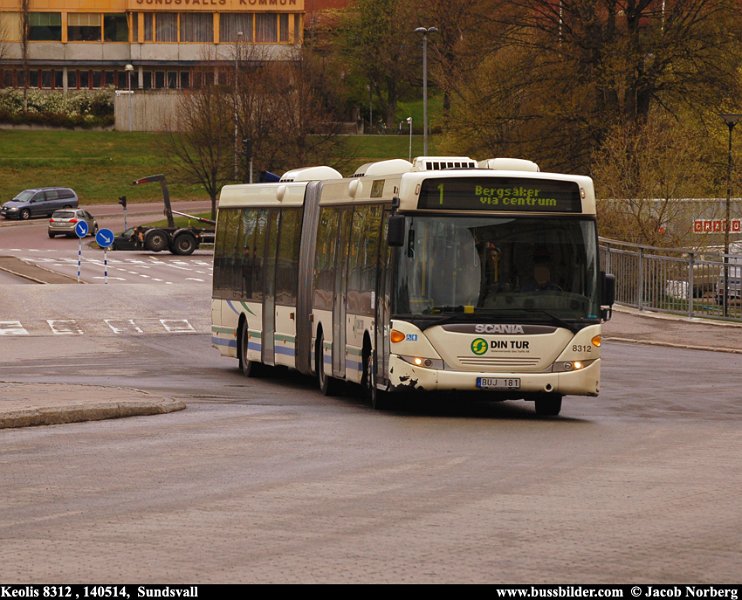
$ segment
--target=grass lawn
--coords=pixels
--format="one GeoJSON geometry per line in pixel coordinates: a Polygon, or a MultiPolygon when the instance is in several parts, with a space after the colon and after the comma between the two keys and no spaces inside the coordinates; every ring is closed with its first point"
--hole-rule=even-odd
{"type": "MultiPolygon", "coordinates": [[[[161,197],[160,185],[155,184],[134,186],[131,181],[145,176],[163,173],[167,176],[169,170],[162,148],[162,135],[155,133],[139,133],[104,131],[30,130],[15,130],[0,129],[0,201],[6,201],[23,189],[46,186],[68,186],[76,190],[82,204],[116,203],[120,195],[126,195],[129,201],[159,201],[161,197]]],[[[193,198],[206,198],[206,194],[199,187],[167,183],[174,199],[193,198]]]]}
{"type": "MultiPolygon", "coordinates": [[[[161,200],[161,190],[159,184],[132,185],[132,180],[161,173],[168,176],[168,186],[172,200],[198,199],[209,200],[202,187],[180,184],[169,177],[172,172],[163,149],[164,135],[159,133],[100,131],[38,130],[0,129],[0,202],[7,201],[23,189],[47,186],[64,186],[74,188],[79,195],[81,205],[116,203],[119,196],[126,195],[130,203],[161,200]]],[[[349,136],[345,138],[347,149],[343,157],[338,159],[338,169],[348,177],[363,163],[393,158],[408,158],[410,139],[407,130],[404,134],[349,136]]],[[[412,135],[412,157],[422,154],[423,140],[422,135],[412,135]]],[[[430,152],[434,153],[434,142],[432,137],[429,141],[430,152]]]]}

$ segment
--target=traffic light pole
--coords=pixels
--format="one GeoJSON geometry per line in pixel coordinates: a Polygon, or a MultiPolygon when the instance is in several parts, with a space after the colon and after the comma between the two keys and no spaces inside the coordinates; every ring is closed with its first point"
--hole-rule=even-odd
{"type": "Polygon", "coordinates": [[[128,230],[127,223],[127,200],[126,196],[121,196],[119,197],[119,201],[118,203],[122,205],[123,209],[124,219],[124,231],[128,230]]]}

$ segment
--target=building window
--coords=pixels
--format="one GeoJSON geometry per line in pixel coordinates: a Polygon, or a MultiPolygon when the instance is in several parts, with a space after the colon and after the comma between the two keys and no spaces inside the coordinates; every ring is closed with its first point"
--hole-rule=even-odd
{"type": "Polygon", "coordinates": [[[154,23],[154,13],[144,13],[144,41],[153,41],[154,23]]]}
{"type": "Polygon", "coordinates": [[[101,41],[101,15],[92,13],[69,13],[67,19],[68,23],[67,32],[69,41],[101,41]]]}
{"type": "Polygon", "coordinates": [[[157,13],[155,24],[156,25],[155,36],[157,42],[177,42],[177,35],[178,31],[177,26],[177,13],[157,13]]]}
{"type": "Polygon", "coordinates": [[[28,17],[29,27],[29,32],[28,39],[34,41],[61,41],[62,37],[61,13],[29,13],[28,17]]]}
{"type": "Polygon", "coordinates": [[[48,89],[53,87],[53,72],[49,70],[41,70],[41,85],[40,87],[48,89]]]}
{"type": "Polygon", "coordinates": [[[293,43],[300,43],[301,22],[301,15],[295,13],[294,18],[294,36],[293,43]]]}
{"type": "Polygon", "coordinates": [[[189,88],[190,86],[190,73],[187,71],[181,71],[180,74],[180,87],[183,88],[189,88]]]}
{"type": "Polygon", "coordinates": [[[285,14],[279,14],[279,41],[287,43],[289,40],[289,15],[284,13],[285,14]]]}
{"type": "Polygon", "coordinates": [[[126,14],[103,14],[104,37],[104,41],[111,42],[128,42],[128,26],[126,14]]]}
{"type": "Polygon", "coordinates": [[[256,19],[255,36],[255,41],[259,43],[272,42],[278,42],[277,19],[277,15],[273,13],[268,13],[266,14],[259,14],[255,15],[256,19]]]}
{"type": "Polygon", "coordinates": [[[213,15],[210,13],[180,13],[180,42],[213,42],[213,15]]]}
{"type": "Polygon", "coordinates": [[[131,40],[133,42],[139,42],[139,17],[138,13],[131,13],[131,29],[132,33],[131,40]]]}
{"type": "Polygon", "coordinates": [[[252,42],[253,38],[253,15],[242,13],[222,13],[220,16],[220,32],[219,36],[220,42],[237,42],[239,31],[243,34],[240,39],[240,41],[252,42]]]}

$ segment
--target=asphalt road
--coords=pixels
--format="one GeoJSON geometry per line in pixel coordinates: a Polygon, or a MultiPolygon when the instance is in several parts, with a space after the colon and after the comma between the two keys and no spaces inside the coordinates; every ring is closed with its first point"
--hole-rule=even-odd
{"type": "Polygon", "coordinates": [[[559,419],[539,419],[527,402],[467,402],[455,396],[407,402],[394,412],[374,412],[351,387],[341,397],[323,397],[312,380],[280,371],[265,379],[246,379],[209,345],[209,283],[183,280],[173,284],[5,285],[0,288],[1,321],[17,321],[27,334],[0,334],[0,381],[79,390],[80,396],[130,389],[184,403],[187,409],[160,415],[0,431],[0,539],[0,579],[4,583],[598,583],[738,583],[742,552],[738,491],[742,486],[739,384],[736,375],[742,365],[736,329],[619,314],[605,329],[615,337],[605,343],[601,396],[597,398],[566,398],[559,419]],[[731,352],[714,352],[684,347],[716,344],[731,352]],[[668,346],[615,342],[630,336],[668,346]]]}

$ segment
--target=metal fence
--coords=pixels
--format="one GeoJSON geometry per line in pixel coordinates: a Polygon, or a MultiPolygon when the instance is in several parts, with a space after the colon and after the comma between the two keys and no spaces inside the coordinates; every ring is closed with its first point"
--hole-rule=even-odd
{"type": "Polygon", "coordinates": [[[742,321],[742,303],[739,298],[742,287],[742,255],[736,253],[724,254],[722,249],[663,248],[634,244],[601,238],[600,243],[601,263],[604,270],[616,276],[616,302],[643,310],[683,314],[688,316],[742,321]]]}

